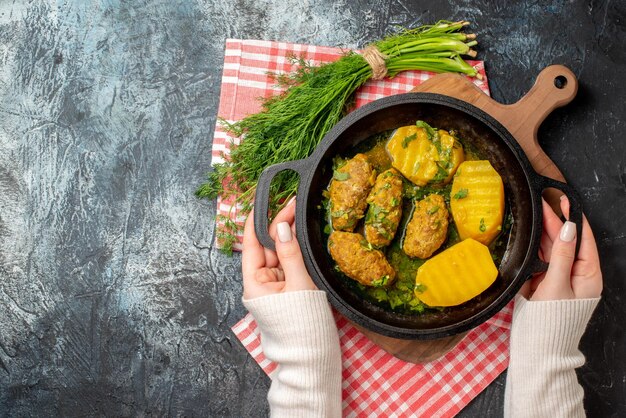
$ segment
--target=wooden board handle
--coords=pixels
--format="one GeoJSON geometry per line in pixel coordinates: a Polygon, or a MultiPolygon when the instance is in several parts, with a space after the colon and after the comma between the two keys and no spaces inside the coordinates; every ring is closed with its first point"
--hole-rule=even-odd
{"type": "Polygon", "coordinates": [[[490,113],[506,127],[521,145],[536,171],[540,174],[561,181],[565,181],[563,174],[539,146],[537,139],[537,132],[540,125],[555,108],[560,107],[572,101],[578,91],[578,83],[574,74],[566,67],[559,65],[552,65],[541,71],[534,85],[529,92],[516,103],[506,106],[502,106],[490,113]]]}
{"type": "Polygon", "coordinates": [[[575,76],[568,68],[561,65],[552,65],[541,71],[534,85],[527,94],[514,104],[504,105],[490,98],[464,76],[453,74],[444,74],[433,77],[414,89],[414,91],[437,93],[451,96],[470,103],[488,113],[501,123],[513,136],[519,143],[537,172],[545,176],[564,181],[564,177],[560,171],[539,146],[537,139],[537,132],[540,125],[551,111],[570,102],[577,95],[578,83],[575,76]]]}

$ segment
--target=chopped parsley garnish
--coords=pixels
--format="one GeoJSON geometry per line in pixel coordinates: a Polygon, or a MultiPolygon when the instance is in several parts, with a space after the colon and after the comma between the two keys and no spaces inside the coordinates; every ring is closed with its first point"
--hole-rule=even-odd
{"type": "Polygon", "coordinates": [[[428,215],[432,215],[436,213],[440,208],[439,206],[434,206],[428,210],[427,213],[428,215]]]}
{"type": "Polygon", "coordinates": [[[342,181],[348,180],[350,178],[350,174],[346,172],[342,172],[338,171],[335,170],[333,173],[333,177],[335,180],[342,181]]]}
{"type": "Polygon", "coordinates": [[[371,243],[364,239],[360,241],[361,248],[362,247],[368,251],[373,251],[374,249],[374,248],[371,243]]]}
{"type": "Polygon", "coordinates": [[[468,195],[468,189],[464,188],[462,188],[452,197],[455,199],[462,199],[467,197],[468,195]]]}
{"type": "Polygon", "coordinates": [[[409,143],[417,138],[417,134],[413,134],[404,138],[402,142],[402,148],[407,148],[409,143]]]}
{"type": "Polygon", "coordinates": [[[485,223],[484,218],[481,218],[480,220],[480,224],[479,228],[480,232],[484,233],[486,231],[486,227],[485,223]]]}
{"type": "Polygon", "coordinates": [[[383,275],[383,276],[379,278],[372,281],[371,284],[372,286],[377,287],[381,287],[386,286],[389,280],[389,275],[383,275]]]}
{"type": "Polygon", "coordinates": [[[427,288],[426,286],[420,283],[416,283],[414,287],[414,291],[421,293],[423,293],[427,288]]]}
{"type": "Polygon", "coordinates": [[[442,181],[448,177],[449,173],[438,161],[437,164],[437,170],[438,170],[437,174],[433,177],[432,182],[438,182],[442,181]]]}
{"type": "Polygon", "coordinates": [[[336,170],[346,165],[347,162],[348,161],[340,157],[335,157],[333,160],[333,169],[336,170]]]}
{"type": "Polygon", "coordinates": [[[432,141],[433,144],[437,150],[438,153],[440,157],[445,157],[441,142],[438,137],[432,141]]]}
{"type": "Polygon", "coordinates": [[[343,218],[347,219],[348,217],[349,216],[347,211],[342,210],[338,210],[336,211],[332,211],[331,213],[331,217],[336,218],[343,218]]]}
{"type": "Polygon", "coordinates": [[[416,126],[425,130],[428,136],[428,139],[431,140],[436,136],[438,136],[437,131],[433,128],[427,123],[423,121],[419,120],[417,121],[416,122],[416,126]]]}
{"type": "Polygon", "coordinates": [[[384,238],[388,240],[391,240],[393,237],[390,233],[383,228],[377,228],[376,231],[384,238]]]}

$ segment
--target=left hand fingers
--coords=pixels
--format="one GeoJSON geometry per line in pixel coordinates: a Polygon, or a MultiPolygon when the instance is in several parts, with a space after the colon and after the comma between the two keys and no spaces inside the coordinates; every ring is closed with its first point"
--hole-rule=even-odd
{"type": "Polygon", "coordinates": [[[272,269],[266,267],[266,251],[259,242],[254,231],[254,216],[251,212],[246,221],[244,229],[242,259],[243,287],[243,295],[244,299],[251,299],[276,293],[280,291],[284,288],[284,282],[275,280],[275,275],[272,269]]]}
{"type": "Polygon", "coordinates": [[[271,224],[269,228],[269,233],[273,240],[276,241],[277,233],[277,225],[282,222],[286,222],[293,226],[295,219],[295,198],[287,204],[277,215],[271,224]]]}
{"type": "MultiPolygon", "coordinates": [[[[276,225],[281,222],[288,222],[289,224],[293,224],[295,217],[295,197],[292,201],[288,202],[286,206],[280,211],[270,225],[268,231],[271,238],[276,242],[276,225]]],[[[266,266],[269,267],[277,267],[279,264],[278,258],[275,251],[265,249],[266,266]]]]}
{"type": "Polygon", "coordinates": [[[245,223],[243,239],[242,262],[242,269],[244,284],[246,287],[246,283],[254,280],[257,270],[266,267],[266,250],[258,241],[254,228],[254,216],[252,211],[248,216],[248,217],[245,223]]]}
{"type": "Polygon", "coordinates": [[[251,213],[246,221],[244,233],[244,247],[242,252],[243,294],[244,299],[252,299],[263,296],[272,295],[281,292],[285,288],[284,274],[281,268],[273,267],[265,267],[264,249],[256,238],[253,228],[253,216],[251,213]]]}
{"type": "Polygon", "coordinates": [[[243,298],[247,300],[254,299],[260,297],[274,295],[283,292],[285,287],[285,281],[271,281],[261,284],[257,284],[254,289],[244,288],[243,298]]]}
{"type": "MultiPolygon", "coordinates": [[[[244,229],[242,259],[242,269],[244,285],[244,298],[249,299],[277,293],[283,291],[285,287],[285,275],[283,271],[279,266],[278,257],[274,251],[264,248],[259,242],[254,229],[254,214],[251,212],[246,221],[244,229]]],[[[289,222],[293,224],[295,216],[295,206],[291,201],[278,215],[270,227],[270,235],[276,235],[276,224],[283,222],[289,222]]]]}
{"type": "Polygon", "coordinates": [[[256,271],[255,278],[256,282],[259,283],[280,282],[284,281],[284,272],[279,268],[263,268],[256,271]]]}

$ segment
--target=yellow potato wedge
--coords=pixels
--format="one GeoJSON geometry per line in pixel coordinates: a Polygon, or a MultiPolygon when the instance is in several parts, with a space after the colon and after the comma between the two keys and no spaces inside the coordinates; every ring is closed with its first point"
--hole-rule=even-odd
{"type": "Polygon", "coordinates": [[[461,143],[445,130],[435,130],[423,122],[418,121],[418,125],[411,125],[398,128],[393,134],[387,144],[386,148],[391,158],[393,167],[400,171],[405,177],[418,186],[424,186],[428,184],[446,184],[450,182],[459,164],[464,160],[465,156],[461,143]]]}
{"type": "Polygon", "coordinates": [[[465,161],[459,167],[453,181],[450,196],[450,205],[452,215],[461,239],[472,238],[488,246],[501,231],[504,212],[504,188],[502,178],[486,159],[478,161],[465,161]]]}
{"type": "Polygon", "coordinates": [[[488,247],[473,239],[469,238],[452,246],[428,260],[418,269],[416,276],[415,296],[424,303],[432,307],[443,307],[459,305],[475,297],[487,289],[496,279],[498,271],[492,259],[488,247]]]}

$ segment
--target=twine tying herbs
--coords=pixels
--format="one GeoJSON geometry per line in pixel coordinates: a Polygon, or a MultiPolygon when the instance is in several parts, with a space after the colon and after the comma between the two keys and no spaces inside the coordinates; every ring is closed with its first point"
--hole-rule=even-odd
{"type": "Polygon", "coordinates": [[[370,45],[364,49],[362,53],[362,56],[372,69],[372,80],[380,80],[384,78],[387,74],[387,70],[385,61],[388,57],[380,52],[375,45],[370,45]]]}
{"type": "MultiPolygon", "coordinates": [[[[232,197],[239,216],[248,214],[251,210],[258,179],[262,171],[270,165],[308,157],[327,132],[346,114],[355,91],[370,79],[392,78],[400,72],[408,70],[419,70],[462,73],[472,77],[480,76],[474,68],[462,59],[460,55],[475,56],[476,52],[470,48],[476,44],[475,35],[459,32],[470,23],[441,21],[436,24],[405,30],[376,42],[365,48],[363,56],[351,51],[336,61],[318,66],[311,65],[303,57],[292,60],[300,66],[294,73],[277,75],[277,82],[285,88],[284,94],[268,99],[263,105],[263,110],[231,124],[225,121],[220,121],[230,135],[244,138],[239,145],[231,144],[229,155],[223,155],[225,162],[214,165],[206,183],[200,186],[195,194],[202,198],[214,198],[219,195],[226,200],[232,197]]],[[[270,187],[270,210],[273,215],[297,192],[298,176],[289,170],[276,175],[270,187]]],[[[231,250],[242,227],[232,220],[233,216],[220,218],[224,226],[218,233],[218,240],[227,253],[231,250]]]]}

